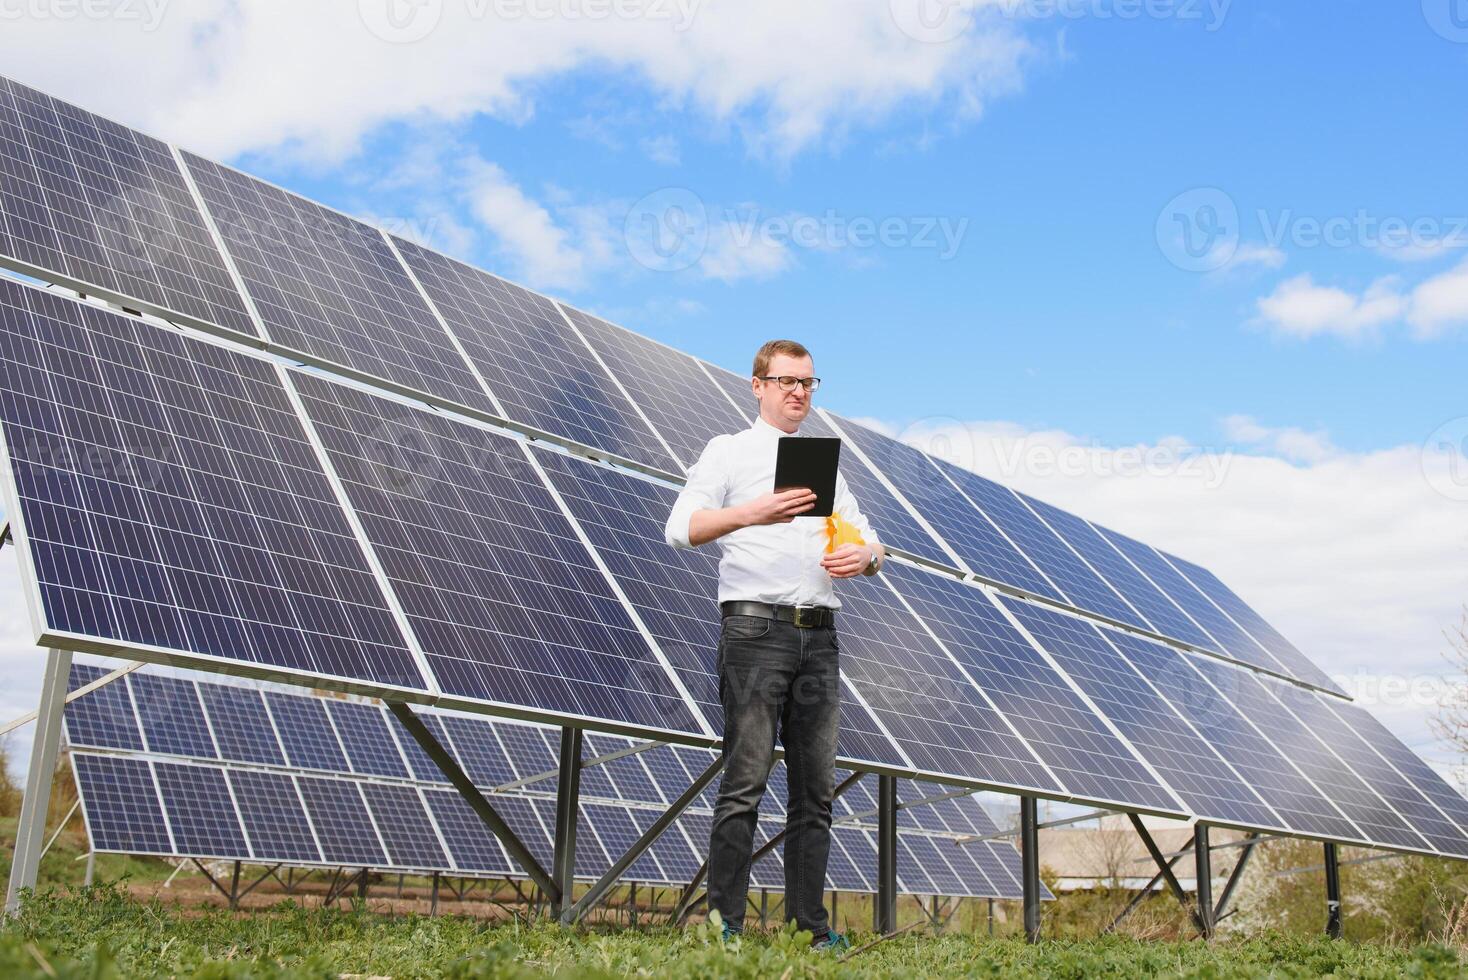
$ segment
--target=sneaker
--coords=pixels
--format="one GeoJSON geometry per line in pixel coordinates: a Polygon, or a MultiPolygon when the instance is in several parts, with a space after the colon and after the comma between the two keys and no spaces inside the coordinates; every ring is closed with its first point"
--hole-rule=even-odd
{"type": "Polygon", "coordinates": [[[728,944],[732,938],[742,935],[739,930],[732,929],[728,921],[721,923],[721,942],[728,944]]]}
{"type": "Polygon", "coordinates": [[[845,935],[832,929],[828,931],[825,937],[813,940],[812,949],[834,952],[843,952],[850,949],[851,944],[845,935]]]}

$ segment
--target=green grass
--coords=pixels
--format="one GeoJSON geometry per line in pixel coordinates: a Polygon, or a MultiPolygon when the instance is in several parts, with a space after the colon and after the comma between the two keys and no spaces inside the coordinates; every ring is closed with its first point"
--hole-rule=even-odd
{"type": "Polygon", "coordinates": [[[306,909],[287,900],[264,912],[234,914],[212,907],[186,908],[134,901],[117,885],[73,892],[53,890],[29,900],[20,915],[0,929],[0,977],[202,976],[207,977],[332,977],[344,974],[404,977],[663,976],[758,977],[976,976],[1084,978],[1174,976],[1207,977],[1460,977],[1468,968],[1457,952],[1440,946],[1398,947],[1268,935],[1247,940],[1215,942],[1144,942],[1118,937],[1073,941],[1048,941],[1034,947],[1009,939],[911,934],[888,941],[845,962],[805,948],[809,936],[788,931],[747,937],[736,949],[723,946],[707,923],[682,930],[572,930],[550,925],[489,924],[468,919],[385,916],[360,910],[306,909]]]}

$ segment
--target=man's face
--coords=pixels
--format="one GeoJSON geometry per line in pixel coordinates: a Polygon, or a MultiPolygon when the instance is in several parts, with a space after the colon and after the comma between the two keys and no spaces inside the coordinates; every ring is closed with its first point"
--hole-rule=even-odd
{"type": "MultiPolygon", "coordinates": [[[[753,383],[754,392],[760,403],[761,415],[768,421],[788,431],[800,424],[809,413],[811,406],[811,394],[801,385],[796,385],[792,391],[782,391],[777,381],[763,381],[756,379],[753,383]]],[[[784,354],[777,354],[771,360],[765,375],[773,377],[788,376],[799,378],[808,378],[814,376],[813,363],[810,357],[794,357],[784,354]]]]}

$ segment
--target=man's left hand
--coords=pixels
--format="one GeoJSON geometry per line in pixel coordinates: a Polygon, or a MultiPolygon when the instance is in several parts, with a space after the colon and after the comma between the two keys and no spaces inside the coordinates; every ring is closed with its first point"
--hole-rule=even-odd
{"type": "Polygon", "coordinates": [[[847,544],[836,548],[832,553],[822,556],[821,565],[833,578],[847,578],[856,576],[864,572],[871,562],[874,551],[865,545],[847,544]]]}

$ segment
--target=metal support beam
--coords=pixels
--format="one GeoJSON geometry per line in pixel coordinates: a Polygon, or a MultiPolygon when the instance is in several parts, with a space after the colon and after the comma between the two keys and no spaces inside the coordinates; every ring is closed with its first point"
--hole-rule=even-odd
{"type": "MultiPolygon", "coordinates": [[[[655,820],[643,834],[576,903],[569,906],[562,915],[562,921],[568,924],[576,922],[672,824],[703,791],[723,767],[723,758],[713,760],[692,784],[655,820]]],[[[675,910],[671,921],[675,924],[687,910],[706,870],[706,864],[688,887],[675,910]]]]}
{"type": "Polygon", "coordinates": [[[1212,872],[1208,825],[1200,820],[1195,823],[1194,833],[1195,882],[1196,916],[1199,924],[1201,937],[1205,940],[1212,939],[1214,932],[1214,910],[1212,894],[1212,872]]]}
{"type": "Polygon", "coordinates": [[[1327,936],[1333,939],[1340,939],[1342,935],[1342,924],[1341,893],[1339,873],[1338,850],[1336,843],[1324,843],[1324,855],[1327,915],[1326,932],[1327,936]]]}
{"type": "Polygon", "coordinates": [[[897,889],[896,865],[897,861],[897,801],[896,776],[878,775],[878,851],[877,894],[874,901],[873,930],[881,936],[896,931],[897,915],[896,909],[897,889]]]}
{"type": "Polygon", "coordinates": [[[579,811],[579,792],[584,736],[580,729],[563,726],[561,730],[556,805],[556,822],[552,873],[560,892],[553,904],[553,913],[558,914],[570,903],[574,885],[576,853],[576,835],[579,811]]]}
{"type": "MultiPolygon", "coordinates": [[[[1163,878],[1163,872],[1159,870],[1154,876],[1131,900],[1118,916],[1103,930],[1102,934],[1112,933],[1153,891],[1163,878]]],[[[1169,869],[1175,867],[1178,862],[1191,851],[1193,844],[1191,840],[1183,850],[1174,853],[1168,857],[1167,865],[1169,869]]]]}
{"type": "Polygon", "coordinates": [[[8,520],[0,525],[0,548],[11,541],[11,526],[8,520]]]}
{"type": "Polygon", "coordinates": [[[504,846],[508,854],[540,888],[556,900],[560,898],[559,887],[553,878],[539,863],[525,845],[479,791],[470,778],[406,703],[389,701],[388,705],[393,714],[436,765],[468,804],[504,846]]]}
{"type": "Polygon", "coordinates": [[[429,917],[437,916],[438,912],[440,885],[440,872],[434,871],[432,874],[431,884],[430,907],[429,917]]]}
{"type": "Polygon", "coordinates": [[[1133,813],[1129,813],[1128,817],[1176,899],[1188,912],[1200,934],[1206,936],[1208,929],[1183,890],[1172,870],[1172,864],[1165,859],[1157,845],[1145,827],[1140,817],[1133,813]]]}
{"type": "Polygon", "coordinates": [[[19,907],[22,890],[35,888],[61,734],[64,704],[72,658],[70,651],[52,649],[48,652],[37,713],[37,720],[21,811],[17,824],[16,838],[6,904],[6,915],[14,914],[19,907]]]}
{"type": "Polygon", "coordinates": [[[1022,795],[1020,803],[1021,825],[1020,829],[1022,876],[1023,917],[1026,942],[1033,943],[1039,942],[1041,931],[1041,896],[1039,872],[1038,833],[1038,812],[1036,798],[1022,795]]]}
{"type": "Polygon", "coordinates": [[[1244,839],[1247,843],[1230,873],[1222,893],[1218,899],[1213,911],[1213,915],[1215,926],[1227,913],[1228,906],[1258,843],[1258,835],[1251,833],[1244,839]]]}

